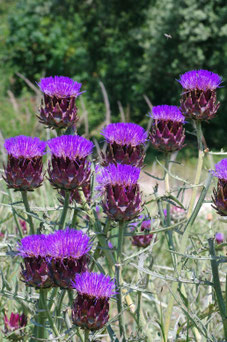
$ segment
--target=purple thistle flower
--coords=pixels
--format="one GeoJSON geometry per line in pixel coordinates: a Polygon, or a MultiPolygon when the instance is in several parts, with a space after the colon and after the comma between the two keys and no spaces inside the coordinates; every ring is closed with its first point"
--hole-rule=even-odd
{"type": "Polygon", "coordinates": [[[39,87],[42,92],[51,97],[65,98],[70,97],[78,97],[83,92],[80,92],[80,87],[81,89],[82,84],[75,81],[67,77],[61,76],[55,76],[53,77],[51,76],[46,78],[42,78],[38,84],[39,87]]]}
{"type": "Polygon", "coordinates": [[[101,273],[89,272],[84,272],[86,273],[76,274],[74,282],[72,282],[73,288],[75,288],[79,294],[83,294],[89,296],[89,297],[100,298],[108,298],[112,297],[115,293],[114,288],[115,290],[115,284],[114,280],[111,280],[110,276],[105,276],[105,275],[101,273]]]}
{"type": "Polygon", "coordinates": [[[161,105],[157,106],[154,106],[152,109],[152,113],[149,113],[150,117],[154,119],[155,120],[166,121],[179,122],[184,123],[185,121],[185,119],[179,107],[175,106],[165,105],[161,105]]]}
{"type": "Polygon", "coordinates": [[[212,171],[212,174],[219,179],[223,180],[227,182],[227,158],[223,159],[215,165],[215,171],[212,171]]]}
{"type": "Polygon", "coordinates": [[[22,256],[23,258],[28,257],[38,257],[38,256],[42,257],[46,257],[48,253],[49,247],[48,240],[48,236],[43,234],[39,234],[41,235],[30,235],[23,238],[18,245],[18,255],[22,256]]]}
{"type": "Polygon", "coordinates": [[[27,236],[22,239],[18,245],[18,255],[22,256],[24,260],[25,268],[22,264],[22,270],[21,275],[26,285],[31,286],[37,288],[48,288],[54,286],[53,282],[49,275],[49,271],[48,266],[46,259],[49,249],[48,236],[43,234],[39,235],[33,235],[27,236]]]}
{"type": "Polygon", "coordinates": [[[102,206],[105,213],[111,218],[117,221],[127,221],[137,217],[142,210],[141,203],[142,202],[141,197],[139,186],[137,183],[140,173],[140,169],[129,165],[119,164],[110,164],[107,168],[97,169],[97,175],[96,179],[98,184],[97,189],[103,197],[102,206]]]}
{"type": "Polygon", "coordinates": [[[42,155],[45,153],[46,143],[35,137],[34,138],[22,135],[20,136],[13,137],[5,140],[4,146],[8,153],[8,160],[7,165],[8,166],[4,167],[5,175],[3,177],[7,184],[8,188],[12,188],[16,190],[25,191],[30,191],[40,186],[43,180],[42,171],[43,164],[42,163],[42,155]]]}
{"type": "Polygon", "coordinates": [[[91,250],[91,245],[90,238],[86,234],[81,231],[78,231],[74,229],[66,228],[66,230],[60,230],[48,236],[49,244],[49,264],[48,264],[51,276],[56,286],[63,288],[70,288],[72,279],[74,279],[76,273],[84,272],[86,270],[88,261],[88,257],[87,253],[91,250]]]}
{"type": "Polygon", "coordinates": [[[52,185],[58,189],[69,190],[73,190],[89,182],[91,170],[90,167],[90,162],[86,159],[89,154],[91,154],[93,147],[93,143],[86,139],[82,137],[78,136],[67,135],[51,139],[47,143],[51,151],[52,157],[48,170],[49,175],[49,179],[52,185]]]}
{"type": "Polygon", "coordinates": [[[215,234],[215,239],[217,243],[218,244],[219,244],[223,243],[225,238],[223,233],[219,232],[215,234]]]}
{"type": "Polygon", "coordinates": [[[221,103],[216,102],[216,90],[221,85],[222,79],[219,75],[211,72],[207,70],[192,70],[180,76],[179,82],[182,86],[184,90],[181,101],[181,108],[183,113],[185,117],[197,120],[209,120],[215,117],[218,109],[221,103]]]}
{"type": "Polygon", "coordinates": [[[92,153],[92,148],[93,150],[94,144],[90,141],[88,140],[83,137],[76,135],[62,135],[62,136],[54,138],[48,141],[47,144],[51,151],[52,155],[56,156],[54,157],[64,158],[64,159],[68,158],[71,160],[75,160],[76,158],[81,159],[85,158],[90,154],[92,153]]]}
{"type": "Polygon", "coordinates": [[[154,148],[161,151],[166,152],[173,152],[182,149],[184,146],[185,135],[185,131],[183,127],[185,120],[179,108],[176,106],[161,105],[159,106],[154,106],[152,109],[152,113],[150,113],[150,117],[154,119],[154,123],[152,127],[151,131],[149,135],[149,138],[154,148]]]}
{"type": "Polygon", "coordinates": [[[106,152],[103,156],[104,161],[103,164],[107,165],[114,162],[116,163],[129,164],[135,166],[141,166],[143,162],[145,155],[144,145],[146,141],[147,137],[147,132],[140,126],[136,124],[132,123],[112,123],[105,127],[101,133],[105,138],[108,144],[106,152]]]}
{"type": "Polygon", "coordinates": [[[109,308],[109,298],[115,294],[115,283],[110,277],[103,274],[85,272],[85,273],[78,274],[75,276],[75,280],[72,284],[73,288],[77,289],[78,295],[73,305],[72,314],[73,323],[80,327],[85,328],[91,330],[97,330],[102,328],[107,322],[109,318],[108,314],[109,308]]]}
{"type": "Polygon", "coordinates": [[[147,138],[147,132],[140,126],[136,124],[132,123],[113,123],[106,126],[101,133],[104,137],[108,143],[113,144],[114,142],[119,145],[126,145],[137,146],[145,143],[147,138]]]}
{"type": "Polygon", "coordinates": [[[219,215],[223,216],[227,216],[227,158],[222,160],[215,165],[215,171],[212,171],[213,175],[218,178],[218,180],[217,189],[213,189],[213,195],[212,199],[214,204],[214,209],[216,209],[219,215]]]}
{"type": "Polygon", "coordinates": [[[110,164],[110,165],[104,168],[97,168],[97,173],[96,180],[99,185],[98,189],[105,188],[105,186],[110,185],[118,185],[131,186],[136,185],[139,179],[140,173],[140,169],[129,165],[114,164],[110,164]]]}
{"type": "Polygon", "coordinates": [[[4,332],[7,336],[8,334],[7,339],[15,341],[20,341],[25,338],[25,336],[24,329],[21,328],[25,328],[27,324],[27,318],[25,314],[24,313],[21,315],[18,313],[14,313],[12,312],[9,319],[6,315],[5,313],[4,318],[4,328],[5,326],[4,332]]]}
{"type": "Polygon", "coordinates": [[[53,258],[58,258],[62,259],[67,258],[73,258],[78,259],[90,251],[91,247],[90,239],[88,235],[79,230],[71,229],[68,227],[64,230],[56,231],[52,234],[48,236],[48,241],[49,247],[48,254],[53,258]]]}
{"type": "Polygon", "coordinates": [[[31,159],[37,157],[42,157],[45,152],[46,144],[47,143],[42,141],[38,138],[21,135],[20,136],[12,137],[5,140],[5,142],[4,146],[8,153],[10,155],[16,158],[18,158],[31,159]]]}
{"type": "Polygon", "coordinates": [[[193,70],[180,75],[180,80],[177,81],[182,85],[182,87],[186,90],[194,90],[196,89],[205,91],[210,90],[214,90],[219,87],[222,81],[222,79],[219,75],[214,73],[207,70],[201,70],[193,70]]]}
{"type": "Polygon", "coordinates": [[[40,109],[40,116],[38,116],[40,122],[51,128],[64,128],[74,126],[78,120],[77,111],[75,100],[82,92],[80,92],[81,84],[67,77],[61,76],[57,76],[53,77],[49,77],[41,79],[39,85],[40,89],[44,94],[44,101],[40,109]]]}

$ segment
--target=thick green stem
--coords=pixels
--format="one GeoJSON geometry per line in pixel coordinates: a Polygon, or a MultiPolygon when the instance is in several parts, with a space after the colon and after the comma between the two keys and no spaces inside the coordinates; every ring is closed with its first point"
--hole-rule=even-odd
{"type": "Polygon", "coordinates": [[[218,269],[218,264],[216,259],[214,258],[216,257],[214,245],[214,239],[210,239],[208,240],[209,246],[209,250],[211,258],[211,265],[213,280],[213,285],[215,292],[219,309],[223,324],[224,334],[224,338],[226,342],[227,340],[227,323],[226,310],[225,301],[222,294],[221,286],[218,269]]]}
{"type": "Polygon", "coordinates": [[[27,218],[29,223],[30,229],[30,234],[35,234],[34,224],[33,223],[32,216],[30,214],[31,212],[27,196],[27,191],[21,191],[22,197],[26,212],[27,212],[27,218]]]}
{"type": "MultiPolygon", "coordinates": [[[[192,194],[187,215],[188,220],[191,216],[193,211],[197,193],[197,186],[200,182],[200,179],[202,170],[204,154],[203,150],[202,137],[202,130],[200,121],[195,121],[198,145],[198,160],[197,167],[194,184],[195,186],[192,191],[192,194]]],[[[168,304],[167,309],[165,315],[164,332],[164,336],[163,341],[168,341],[168,335],[169,329],[172,313],[174,303],[174,299],[176,296],[178,285],[177,281],[172,285],[171,292],[171,296],[168,300],[168,304]]],[[[190,229],[193,224],[188,224],[185,230],[181,241],[180,248],[180,254],[184,254],[188,244],[188,240],[190,229]]],[[[179,263],[176,268],[177,273],[181,272],[182,264],[183,263],[179,263]]]]}
{"type": "Polygon", "coordinates": [[[48,289],[44,289],[40,290],[40,296],[42,308],[46,310],[45,311],[44,317],[47,316],[49,323],[55,335],[56,338],[57,336],[58,338],[59,334],[58,330],[54,322],[51,314],[49,310],[49,307],[47,301],[47,297],[48,289]],[[41,294],[42,292],[42,296],[41,294]]]}
{"type": "Polygon", "coordinates": [[[84,332],[84,342],[89,342],[89,330],[85,329],[84,332]]]}
{"type": "Polygon", "coordinates": [[[59,229],[63,229],[64,228],[64,224],[65,222],[68,209],[70,197],[70,191],[65,191],[65,197],[63,209],[62,214],[60,219],[59,228],[59,229]]]}
{"type": "Polygon", "coordinates": [[[121,279],[122,259],[122,253],[124,237],[124,222],[119,222],[119,229],[118,242],[117,259],[117,263],[115,264],[116,272],[117,296],[116,294],[117,300],[118,315],[120,334],[121,339],[122,337],[122,342],[126,342],[125,331],[123,321],[123,311],[122,298],[121,279]]]}
{"type": "Polygon", "coordinates": [[[37,321],[38,325],[34,327],[34,336],[32,337],[31,342],[37,342],[37,338],[42,339],[48,339],[48,331],[46,327],[45,328],[46,316],[45,309],[43,305],[47,298],[47,293],[46,289],[40,289],[39,294],[38,311],[37,321]]]}

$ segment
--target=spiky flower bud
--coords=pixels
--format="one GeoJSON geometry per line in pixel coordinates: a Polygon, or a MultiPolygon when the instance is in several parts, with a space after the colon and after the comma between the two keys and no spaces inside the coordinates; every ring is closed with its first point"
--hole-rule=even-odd
{"type": "Polygon", "coordinates": [[[86,185],[89,181],[91,171],[90,167],[90,163],[87,159],[87,155],[91,154],[94,144],[92,142],[84,138],[77,135],[64,135],[59,137],[51,139],[47,143],[51,151],[52,158],[48,168],[49,180],[54,187],[59,189],[68,190],[73,190],[81,186],[86,183],[86,185]]]}
{"type": "Polygon", "coordinates": [[[4,324],[5,328],[4,332],[6,335],[7,339],[14,341],[19,341],[24,340],[25,336],[24,331],[25,330],[21,328],[25,328],[27,324],[27,318],[24,313],[21,315],[18,313],[14,313],[12,312],[9,319],[5,314],[4,317],[4,324]]]}
{"type": "Polygon", "coordinates": [[[218,109],[220,105],[220,103],[216,101],[216,89],[221,85],[222,79],[219,75],[206,70],[192,70],[181,75],[179,82],[183,88],[183,92],[181,100],[181,106],[182,112],[186,118],[190,118],[196,120],[209,120],[215,117],[218,109]]]}
{"type": "Polygon", "coordinates": [[[44,94],[44,101],[41,106],[39,115],[38,117],[41,123],[51,128],[56,128],[60,129],[75,125],[78,120],[77,112],[77,108],[75,102],[76,98],[83,92],[80,92],[81,84],[67,77],[61,76],[54,76],[41,79],[38,85],[40,89],[44,94]]]}
{"type": "Polygon", "coordinates": [[[216,176],[218,179],[217,189],[213,189],[213,196],[212,198],[214,205],[213,207],[217,210],[218,214],[222,216],[227,216],[227,158],[222,160],[215,165],[215,171],[212,172],[214,176],[216,176]]]}
{"type": "Polygon", "coordinates": [[[66,230],[60,230],[48,236],[49,245],[48,258],[49,262],[48,264],[51,276],[56,286],[63,288],[71,288],[71,283],[74,278],[76,273],[85,272],[87,268],[88,258],[87,254],[91,248],[90,238],[86,234],[81,231],[78,231],[74,229],[67,228],[66,230]]]}
{"type": "Polygon", "coordinates": [[[215,240],[217,244],[220,244],[224,242],[225,238],[223,233],[219,232],[215,234],[215,240]]]}
{"type": "Polygon", "coordinates": [[[109,313],[109,298],[114,295],[115,283],[110,277],[103,274],[85,272],[85,273],[75,275],[75,280],[72,284],[73,288],[77,289],[78,295],[74,302],[72,310],[72,319],[74,324],[82,328],[92,330],[98,330],[102,328],[107,322],[109,318],[108,311],[109,313]]]}
{"type": "Polygon", "coordinates": [[[23,281],[27,284],[25,285],[31,286],[37,288],[48,288],[54,286],[53,280],[50,278],[49,273],[48,264],[46,258],[48,254],[49,246],[47,235],[40,234],[42,235],[33,235],[27,236],[23,238],[18,246],[18,254],[23,257],[24,264],[21,265],[22,269],[21,275],[23,281]]]}
{"type": "Polygon", "coordinates": [[[103,129],[102,134],[107,142],[107,149],[105,155],[103,155],[103,164],[107,165],[110,163],[115,163],[128,164],[134,166],[141,167],[143,163],[145,156],[145,152],[144,145],[146,141],[147,137],[147,132],[140,126],[136,124],[132,123],[114,123],[109,125],[103,129]]]}
{"type": "Polygon", "coordinates": [[[161,105],[159,106],[154,106],[150,115],[153,119],[153,125],[149,137],[153,147],[158,150],[164,152],[173,152],[182,149],[184,145],[185,135],[185,129],[183,128],[184,118],[179,108],[176,106],[161,105]]]}
{"type": "Polygon", "coordinates": [[[5,140],[4,146],[7,151],[8,155],[8,159],[7,166],[4,167],[5,174],[3,177],[7,184],[8,188],[12,188],[16,190],[25,191],[29,191],[33,190],[41,185],[43,180],[42,169],[43,165],[42,162],[42,157],[44,153],[46,147],[46,143],[36,138],[21,135],[19,136],[13,137],[5,140]]]}
{"type": "Polygon", "coordinates": [[[138,218],[143,221],[141,222],[135,222],[130,224],[131,231],[134,231],[140,227],[140,231],[145,233],[142,235],[134,235],[132,238],[132,245],[139,247],[145,248],[145,247],[149,246],[152,240],[153,236],[153,234],[150,234],[151,226],[151,220],[150,218],[143,215],[142,215],[138,218]]]}
{"type": "Polygon", "coordinates": [[[127,221],[131,220],[139,215],[142,210],[142,203],[139,185],[137,184],[139,177],[140,173],[140,169],[129,165],[119,164],[110,164],[109,166],[101,169],[97,170],[97,176],[96,178],[98,185],[97,189],[103,199],[102,204],[103,209],[107,216],[117,221],[127,221]]]}

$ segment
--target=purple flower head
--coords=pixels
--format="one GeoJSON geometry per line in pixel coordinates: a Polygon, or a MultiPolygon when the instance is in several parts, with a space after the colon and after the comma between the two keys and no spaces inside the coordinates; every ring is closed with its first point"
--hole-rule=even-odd
{"type": "Polygon", "coordinates": [[[196,90],[196,89],[205,91],[210,90],[214,90],[219,87],[222,81],[222,79],[219,75],[214,73],[207,70],[193,70],[180,75],[180,80],[178,80],[179,82],[185,90],[196,90]]]}
{"type": "Polygon", "coordinates": [[[56,231],[52,234],[48,236],[48,245],[49,243],[48,255],[52,258],[61,258],[59,259],[67,258],[71,258],[78,259],[87,253],[91,249],[91,245],[89,236],[81,231],[79,231],[68,227],[64,230],[56,231]]]}
{"type": "Polygon", "coordinates": [[[83,137],[76,135],[65,135],[52,139],[47,142],[52,154],[57,157],[69,158],[70,160],[74,160],[77,158],[82,159],[87,157],[91,153],[94,146],[92,142],[88,140],[83,137]]]}
{"type": "Polygon", "coordinates": [[[20,243],[18,245],[18,255],[22,256],[23,258],[30,257],[38,257],[38,256],[42,257],[46,257],[48,253],[49,247],[48,236],[43,234],[39,235],[30,235],[25,237],[21,239],[20,243]]]}
{"type": "Polygon", "coordinates": [[[84,272],[86,273],[76,274],[74,283],[73,281],[71,286],[77,290],[80,295],[82,294],[86,295],[90,297],[101,298],[109,298],[115,294],[115,284],[114,280],[111,280],[110,276],[105,276],[104,274],[100,273],[88,272],[84,272]]]}
{"type": "Polygon", "coordinates": [[[151,228],[151,219],[146,219],[142,222],[141,226],[141,230],[150,230],[151,228]]]}
{"type": "Polygon", "coordinates": [[[140,173],[140,169],[132,166],[130,165],[119,164],[115,165],[116,164],[110,164],[110,165],[104,168],[98,168],[97,171],[97,175],[96,180],[99,185],[98,190],[101,189],[110,184],[113,185],[118,185],[131,186],[137,184],[139,177],[140,173]]]}
{"type": "Polygon", "coordinates": [[[215,165],[215,171],[212,171],[212,174],[216,177],[222,180],[227,181],[227,158],[223,159],[215,165]]]}
{"type": "Polygon", "coordinates": [[[219,232],[215,234],[215,239],[218,245],[219,244],[220,244],[224,242],[224,234],[220,232],[219,232]]]}
{"type": "Polygon", "coordinates": [[[11,332],[26,326],[27,324],[27,318],[24,313],[21,315],[18,313],[14,313],[12,312],[9,319],[6,315],[4,315],[4,319],[5,331],[6,333],[11,332]]]}
{"type": "Polygon", "coordinates": [[[105,138],[107,142],[111,144],[115,143],[121,145],[126,145],[137,146],[141,144],[144,144],[147,138],[147,132],[140,126],[136,124],[132,123],[114,123],[107,126],[105,127],[101,133],[105,138]]]}
{"type": "Polygon", "coordinates": [[[185,121],[185,119],[179,107],[175,106],[164,105],[160,105],[158,106],[154,106],[152,109],[152,113],[149,113],[149,116],[155,120],[168,121],[176,122],[180,122],[184,123],[185,121]]]}
{"type": "Polygon", "coordinates": [[[36,157],[41,157],[44,153],[46,147],[46,143],[40,140],[39,138],[20,135],[21,136],[12,137],[5,140],[5,142],[4,146],[7,151],[9,155],[11,155],[16,158],[18,158],[22,157],[28,159],[36,157]]]}
{"type": "Polygon", "coordinates": [[[42,78],[38,84],[39,87],[42,92],[47,95],[51,97],[63,98],[72,97],[76,97],[83,93],[80,90],[82,84],[75,81],[67,77],[61,76],[56,76],[52,77],[42,78]]]}

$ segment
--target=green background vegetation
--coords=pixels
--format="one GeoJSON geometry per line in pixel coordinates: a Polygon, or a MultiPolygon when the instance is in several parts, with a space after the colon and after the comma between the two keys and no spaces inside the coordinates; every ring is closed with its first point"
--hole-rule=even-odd
{"type": "Polygon", "coordinates": [[[22,133],[28,107],[31,114],[27,130],[33,132],[35,123],[34,107],[27,85],[16,75],[18,71],[35,84],[41,76],[58,75],[67,75],[83,83],[83,89],[87,91],[83,96],[89,115],[90,130],[94,130],[103,122],[105,111],[102,95],[99,84],[100,79],[104,84],[109,97],[113,121],[120,120],[118,104],[119,100],[131,121],[146,125],[148,120],[146,115],[149,110],[143,95],[148,96],[153,105],[164,104],[178,105],[181,88],[177,81],[179,74],[191,69],[204,68],[218,73],[224,77],[223,87],[218,90],[218,97],[221,103],[217,118],[204,125],[206,139],[209,147],[218,149],[227,145],[225,137],[227,126],[225,111],[227,104],[225,81],[227,77],[226,65],[227,55],[227,4],[225,0],[123,0],[91,0],[87,1],[61,0],[21,0],[17,1],[3,1],[0,5],[0,28],[1,32],[0,51],[0,92],[0,120],[2,135],[7,136],[22,133]],[[17,114],[12,108],[11,103],[7,103],[9,88],[21,104],[17,114]],[[13,123],[10,128],[9,121],[13,123]]]}

